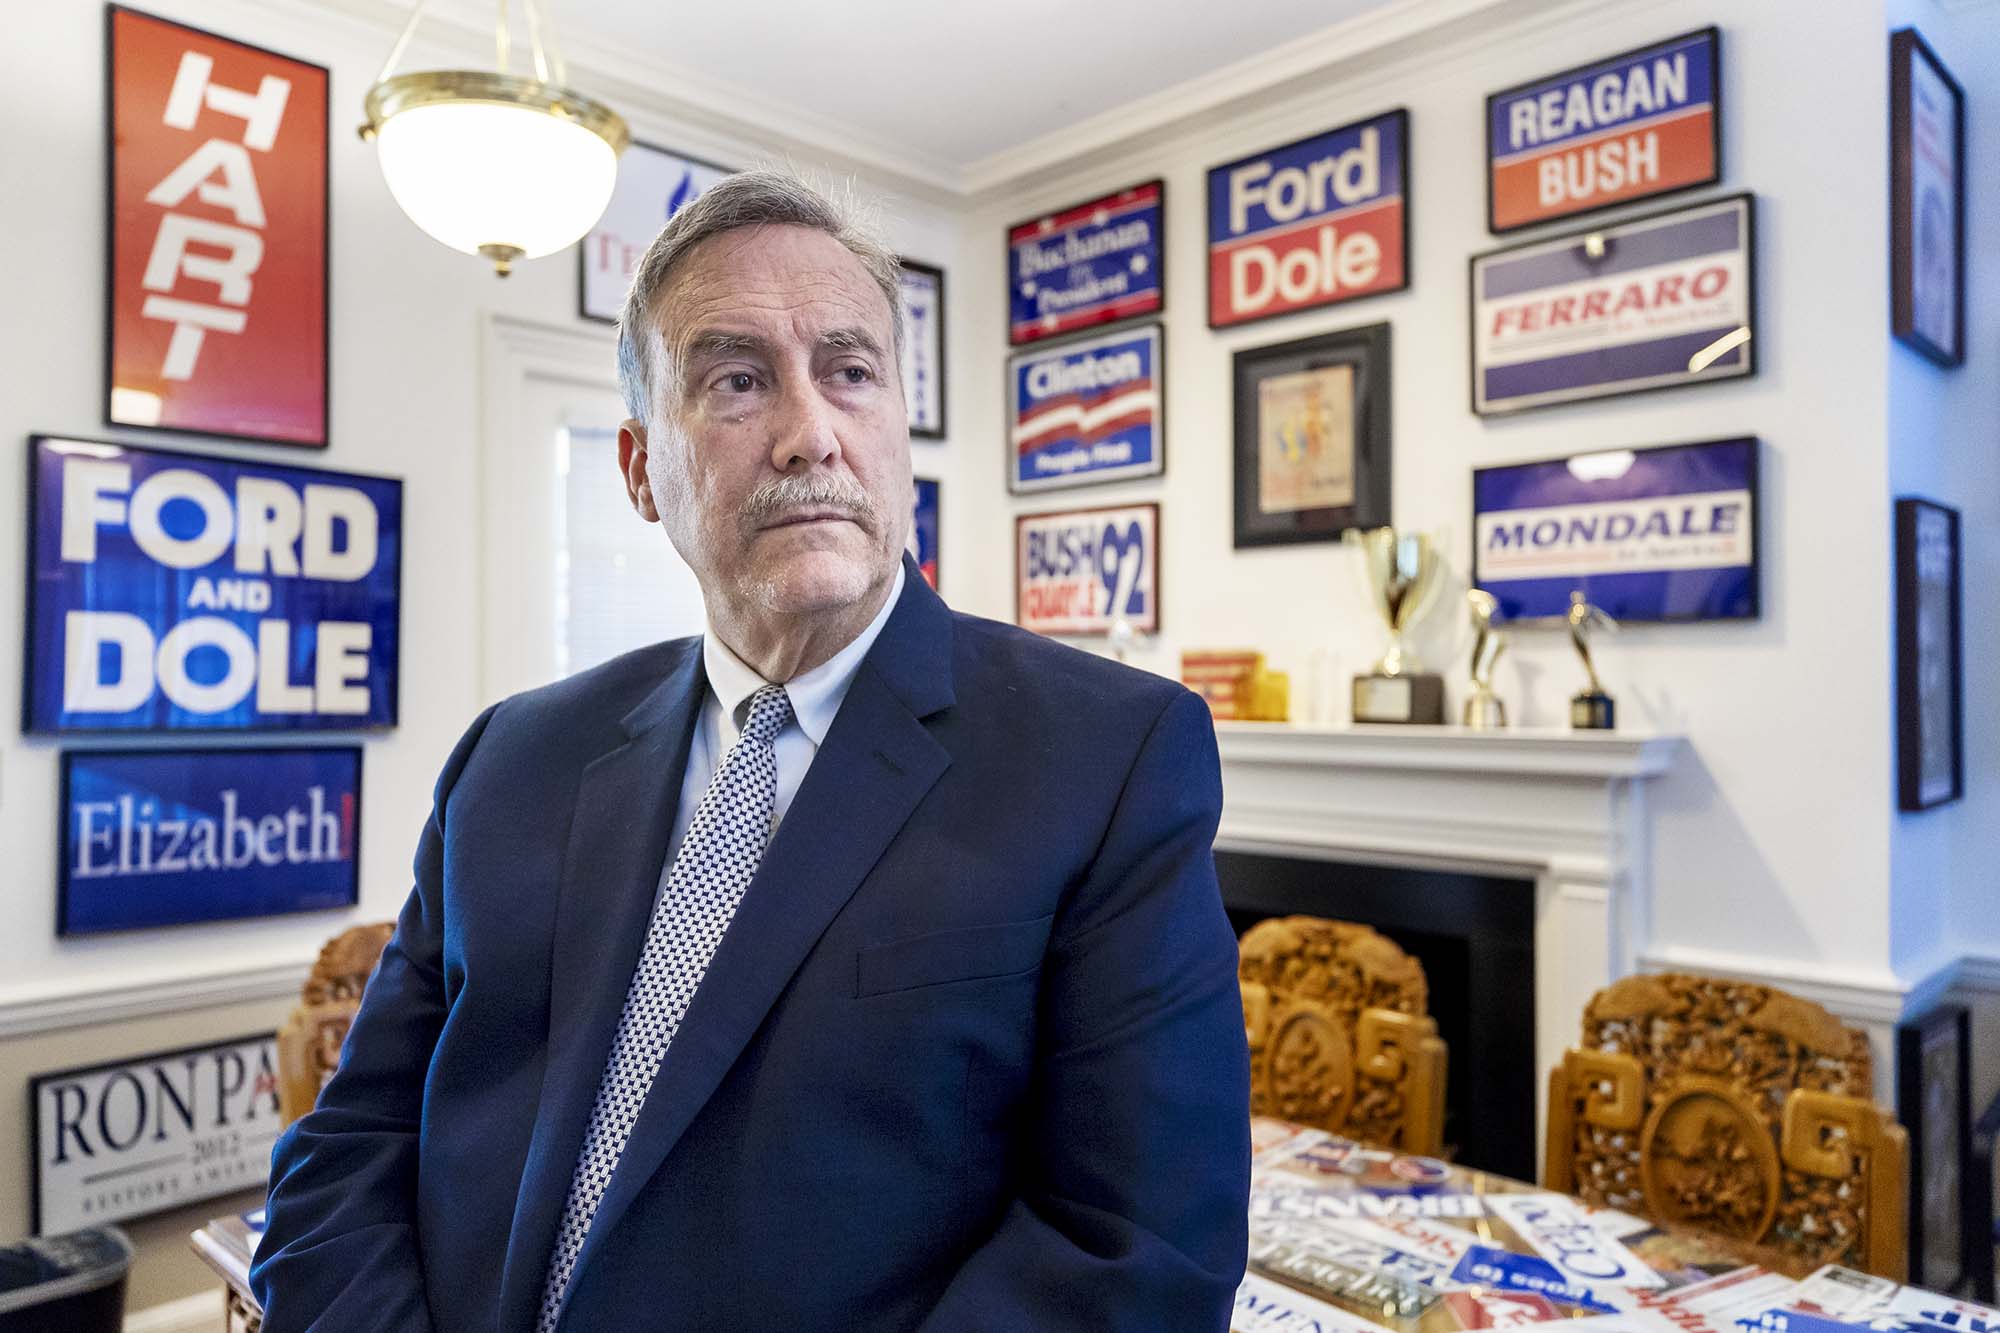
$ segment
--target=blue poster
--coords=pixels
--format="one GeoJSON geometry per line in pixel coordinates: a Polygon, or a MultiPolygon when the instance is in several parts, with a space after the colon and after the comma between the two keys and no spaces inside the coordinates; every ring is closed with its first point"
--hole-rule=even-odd
{"type": "Polygon", "coordinates": [[[1748,437],[1706,443],[1601,452],[1542,462],[1477,469],[1474,473],[1474,584],[1497,598],[1501,618],[1512,620],[1567,616],[1574,590],[1619,621],[1747,619],[1758,616],[1757,441],[1748,437]]]}
{"type": "Polygon", "coordinates": [[[58,934],[70,935],[353,906],[357,901],[361,750],[356,746],[318,748],[108,751],[64,752],[58,934]]]}
{"type": "Polygon", "coordinates": [[[1009,229],[1010,345],[1019,345],[1115,321],[1158,312],[1164,307],[1163,252],[1164,184],[1156,180],[1017,224],[1009,229]]]}
{"type": "Polygon", "coordinates": [[[1010,409],[1009,488],[1016,493],[1157,475],[1164,470],[1162,428],[1163,328],[1155,323],[1134,330],[1019,354],[1009,361],[1010,409]]]}
{"type": "Polygon", "coordinates": [[[399,480],[252,461],[40,436],[33,437],[25,732],[337,730],[392,727],[396,723],[402,484],[399,480]]]}
{"type": "Polygon", "coordinates": [[[918,478],[914,480],[915,504],[910,539],[910,550],[927,582],[935,590],[939,585],[939,539],[941,483],[933,479],[918,478]]]}

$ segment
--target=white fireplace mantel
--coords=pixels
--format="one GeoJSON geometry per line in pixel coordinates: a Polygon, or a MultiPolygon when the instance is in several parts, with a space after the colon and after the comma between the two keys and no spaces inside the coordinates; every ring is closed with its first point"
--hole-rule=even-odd
{"type": "Polygon", "coordinates": [[[1685,744],[1681,737],[1542,729],[1471,730],[1453,727],[1330,726],[1223,722],[1217,726],[1225,804],[1216,843],[1218,850],[1463,871],[1521,880],[1533,891],[1537,1087],[1563,1049],[1576,1040],[1583,1006],[1593,992],[1632,969],[1644,950],[1651,903],[1645,782],[1670,768],[1685,744]]]}

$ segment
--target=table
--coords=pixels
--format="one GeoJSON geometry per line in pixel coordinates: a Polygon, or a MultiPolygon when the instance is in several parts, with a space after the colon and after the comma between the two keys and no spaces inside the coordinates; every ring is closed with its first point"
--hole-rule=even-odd
{"type": "Polygon", "coordinates": [[[225,1286],[225,1333],[260,1333],[262,1310],[249,1288],[248,1269],[261,1227],[262,1213],[260,1209],[251,1215],[233,1215],[214,1219],[190,1234],[190,1243],[196,1254],[223,1279],[225,1286]]]}

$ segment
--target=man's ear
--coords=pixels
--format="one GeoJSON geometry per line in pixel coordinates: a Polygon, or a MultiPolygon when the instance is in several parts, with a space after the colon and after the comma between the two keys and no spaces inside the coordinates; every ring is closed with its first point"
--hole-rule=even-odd
{"type": "Polygon", "coordinates": [[[648,522],[659,522],[660,517],[651,492],[647,471],[647,440],[645,425],[633,418],[621,423],[618,434],[618,458],[629,501],[637,513],[648,522]]]}

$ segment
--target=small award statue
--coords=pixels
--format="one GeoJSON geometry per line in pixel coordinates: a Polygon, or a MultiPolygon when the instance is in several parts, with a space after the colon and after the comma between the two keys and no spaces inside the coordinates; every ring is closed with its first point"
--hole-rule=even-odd
{"type": "Polygon", "coordinates": [[[1588,633],[1598,630],[1616,631],[1617,623],[1610,616],[1587,601],[1582,591],[1572,591],[1568,623],[1572,640],[1586,670],[1588,681],[1586,689],[1573,696],[1571,702],[1571,722],[1574,729],[1610,730],[1615,728],[1615,711],[1613,698],[1605,692],[1595,669],[1587,639],[1588,633]]]}
{"type": "Polygon", "coordinates": [[[1492,624],[1497,610],[1497,600],[1488,592],[1477,588],[1467,591],[1467,602],[1476,636],[1470,664],[1471,692],[1464,702],[1462,713],[1463,726],[1474,729],[1504,728],[1507,724],[1505,705],[1493,689],[1493,672],[1507,645],[1505,636],[1492,624]]]}
{"type": "Polygon", "coordinates": [[[1364,576],[1372,603],[1383,618],[1391,634],[1388,651],[1372,673],[1353,678],[1352,715],[1356,723],[1407,723],[1440,724],[1444,722],[1443,677],[1422,672],[1414,655],[1405,645],[1404,635],[1423,615],[1438,593],[1443,569],[1436,542],[1429,536],[1385,527],[1362,532],[1350,530],[1344,540],[1362,550],[1364,576]]]}

